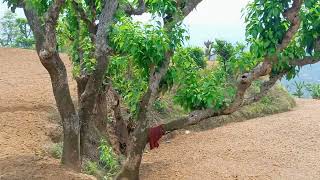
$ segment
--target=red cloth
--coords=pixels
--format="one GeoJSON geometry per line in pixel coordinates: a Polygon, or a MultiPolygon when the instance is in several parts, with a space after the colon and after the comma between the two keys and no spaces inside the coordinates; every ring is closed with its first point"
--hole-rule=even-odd
{"type": "Polygon", "coordinates": [[[159,147],[159,143],[158,142],[161,137],[165,134],[165,131],[162,125],[156,127],[150,128],[149,127],[148,135],[148,139],[150,147],[150,151],[151,150],[157,147],[157,148],[159,147]]]}

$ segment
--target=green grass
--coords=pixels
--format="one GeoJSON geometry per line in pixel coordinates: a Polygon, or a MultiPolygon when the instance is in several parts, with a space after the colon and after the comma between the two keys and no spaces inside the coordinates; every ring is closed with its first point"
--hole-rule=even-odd
{"type": "Polygon", "coordinates": [[[59,143],[55,143],[49,148],[49,152],[52,157],[57,159],[61,159],[62,155],[63,147],[63,143],[61,142],[59,143]]]}

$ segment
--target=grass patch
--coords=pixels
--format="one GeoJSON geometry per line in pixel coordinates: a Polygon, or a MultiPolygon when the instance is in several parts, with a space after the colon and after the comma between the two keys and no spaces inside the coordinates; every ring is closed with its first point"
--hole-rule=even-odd
{"type": "Polygon", "coordinates": [[[120,167],[119,164],[119,160],[117,156],[115,154],[112,149],[107,143],[104,139],[100,141],[99,152],[100,152],[99,156],[99,160],[96,162],[88,160],[84,162],[83,169],[84,173],[95,176],[99,179],[106,179],[111,180],[115,176],[118,171],[120,167]]]}
{"type": "Polygon", "coordinates": [[[55,143],[49,148],[49,152],[52,157],[56,159],[61,159],[62,157],[63,147],[63,143],[61,142],[59,143],[55,143]]]}

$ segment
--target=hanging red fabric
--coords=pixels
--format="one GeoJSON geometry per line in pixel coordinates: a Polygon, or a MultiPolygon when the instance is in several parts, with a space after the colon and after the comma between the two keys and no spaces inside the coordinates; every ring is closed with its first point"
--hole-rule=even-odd
{"type": "Polygon", "coordinates": [[[159,126],[151,128],[149,128],[148,135],[148,139],[150,147],[150,151],[151,150],[155,148],[158,148],[159,146],[159,142],[158,142],[160,139],[165,133],[165,131],[162,125],[159,125],[159,126]]]}

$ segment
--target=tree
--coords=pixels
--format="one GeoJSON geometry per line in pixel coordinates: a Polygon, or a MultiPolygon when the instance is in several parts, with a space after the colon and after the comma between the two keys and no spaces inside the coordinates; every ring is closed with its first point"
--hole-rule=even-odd
{"type": "Polygon", "coordinates": [[[15,44],[16,47],[25,48],[32,48],[34,44],[34,40],[32,32],[28,24],[27,19],[23,18],[17,18],[16,21],[16,25],[18,28],[19,29],[18,33],[16,37],[15,44]]]}
{"type": "Polygon", "coordinates": [[[144,149],[148,141],[148,135],[150,120],[147,115],[149,108],[153,103],[162,87],[164,80],[170,80],[167,74],[171,74],[179,80],[182,75],[188,80],[179,82],[184,91],[180,93],[182,103],[187,94],[191,96],[185,100],[188,108],[193,111],[188,116],[163,124],[164,130],[168,132],[189,126],[211,117],[233,113],[241,107],[259,100],[282,76],[294,77],[296,67],[318,62],[320,44],[318,32],[320,3],[316,0],[303,0],[283,1],[269,0],[265,3],[255,0],[248,5],[246,9],[247,36],[250,52],[240,51],[238,59],[243,60],[254,61],[246,68],[239,68],[239,80],[235,83],[228,83],[223,79],[219,70],[211,72],[199,82],[194,80],[201,75],[199,68],[189,53],[180,49],[185,38],[185,31],[181,25],[184,19],[202,0],[169,1],[157,0],[119,1],[115,0],[97,1],[67,1],[63,0],[47,1],[13,1],[7,0],[9,6],[24,8],[25,13],[36,40],[36,49],[40,60],[50,75],[56,103],[63,123],[64,141],[62,163],[79,170],[83,158],[95,159],[98,155],[97,148],[100,138],[106,138],[117,149],[127,157],[116,179],[139,179],[139,169],[144,149]],[[77,81],[79,106],[77,111],[71,99],[65,66],[59,56],[57,48],[57,36],[67,39],[71,44],[70,55],[74,65],[74,74],[77,81]],[[122,97],[136,95],[133,102],[131,111],[135,126],[131,127],[122,117],[119,108],[122,97]],[[113,126],[106,125],[105,96],[110,89],[118,101],[113,107],[116,119],[113,126]],[[142,14],[147,11],[160,19],[160,21],[145,25],[133,22],[130,16],[142,14]],[[244,94],[254,81],[263,76],[270,76],[269,80],[262,83],[259,93],[244,100],[244,94]],[[116,142],[112,142],[106,131],[113,128],[117,138],[116,142]],[[129,73],[124,84],[119,75],[123,71],[129,73]],[[139,93],[127,92],[128,88],[139,89],[139,93]],[[223,88],[231,89],[228,93],[228,97],[224,96],[223,88]],[[197,90],[191,93],[187,89],[197,89],[201,87],[200,95],[197,90]],[[141,83],[136,86],[134,82],[139,79],[141,83]],[[196,95],[200,99],[194,101],[196,95]],[[115,65],[122,71],[116,70],[115,65]]]}
{"type": "Polygon", "coordinates": [[[25,18],[17,18],[15,14],[9,11],[5,13],[5,14],[2,18],[0,24],[1,29],[0,42],[1,46],[6,47],[13,47],[28,48],[32,48],[34,41],[32,33],[27,21],[25,18]]]}
{"type": "Polygon", "coordinates": [[[8,47],[6,46],[13,47],[15,44],[15,39],[18,33],[18,32],[15,21],[16,17],[15,13],[8,12],[7,11],[1,20],[0,24],[1,26],[1,33],[0,42],[1,46],[8,47]]]}
{"type": "Polygon", "coordinates": [[[215,55],[217,55],[217,59],[218,61],[223,63],[223,67],[226,73],[227,71],[228,73],[228,67],[227,67],[228,62],[232,60],[231,59],[235,52],[234,48],[232,44],[225,41],[216,39],[212,46],[214,50],[213,49],[215,55]]]}
{"type": "Polygon", "coordinates": [[[213,55],[212,50],[213,47],[212,46],[213,42],[209,40],[204,42],[205,48],[205,54],[209,61],[210,59],[211,61],[211,56],[213,55]]]}

